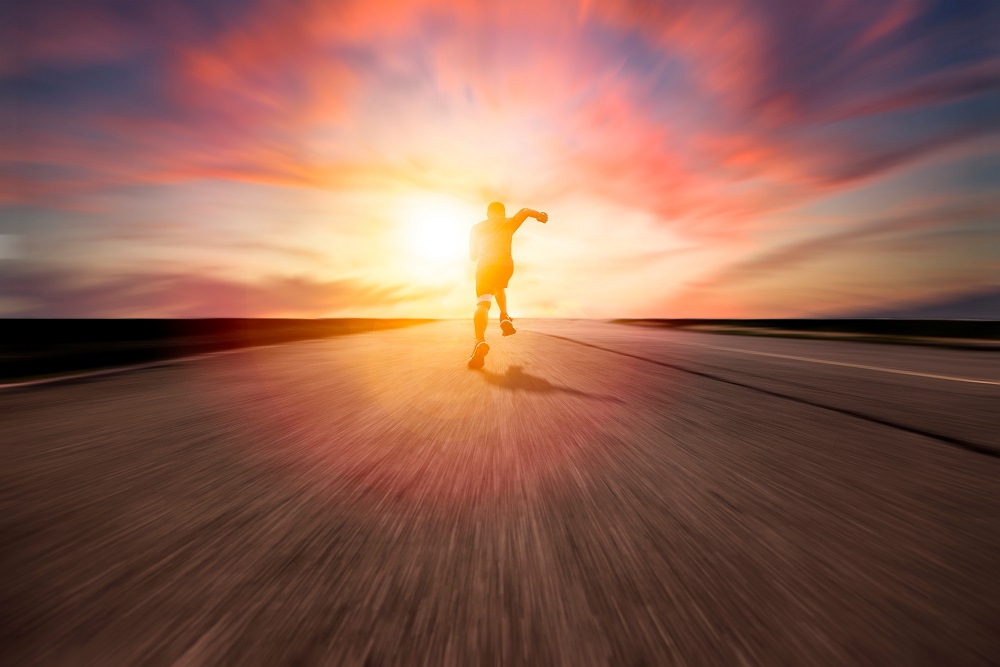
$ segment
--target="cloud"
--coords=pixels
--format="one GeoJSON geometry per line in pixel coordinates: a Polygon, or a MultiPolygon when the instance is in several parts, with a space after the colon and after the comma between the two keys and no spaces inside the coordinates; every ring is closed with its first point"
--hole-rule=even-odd
{"type": "MultiPolygon", "coordinates": [[[[176,203],[185,189],[222,181],[315,194],[346,202],[359,192],[376,193],[390,205],[400,191],[431,190],[470,200],[499,197],[602,211],[603,218],[648,217],[682,243],[702,245],[728,256],[734,272],[753,270],[737,259],[778,213],[878,182],[924,163],[978,150],[1000,127],[993,101],[1000,86],[1000,46],[988,28],[1000,18],[1000,5],[990,2],[822,0],[713,0],[706,2],[607,0],[484,3],[452,0],[325,1],[315,0],[180,0],[132,5],[100,0],[84,4],[58,0],[54,3],[13,2],[10,22],[0,29],[0,164],[0,205],[67,214],[107,207],[108,221],[88,218],[95,227],[118,225],[129,188],[140,201],[155,187],[164,191],[142,218],[189,220],[196,214],[176,203]]],[[[377,227],[378,211],[344,204],[331,224],[377,227]]],[[[157,291],[187,303],[183,280],[161,276],[157,291]]],[[[249,288],[254,300],[275,305],[262,274],[249,288]]],[[[281,244],[280,233],[240,241],[249,249],[281,244]]],[[[604,222],[587,218],[578,227],[598,229],[604,222]]],[[[658,251],[635,239],[636,253],[658,251]]],[[[212,269],[192,262],[192,275],[212,269]]],[[[308,217],[290,211],[290,222],[308,217]]]]}
{"type": "Polygon", "coordinates": [[[379,286],[349,279],[323,281],[305,277],[281,276],[243,282],[220,277],[174,273],[123,273],[101,278],[73,271],[0,265],[0,303],[7,304],[8,310],[0,315],[7,317],[174,317],[321,317],[361,311],[378,314],[379,310],[399,303],[429,298],[439,294],[435,289],[385,285],[379,286]]]}
{"type": "Polygon", "coordinates": [[[984,289],[977,289],[973,291],[956,291],[942,299],[939,295],[929,299],[925,297],[912,301],[901,303],[894,303],[889,307],[859,312],[854,310],[843,313],[843,317],[942,319],[965,319],[1000,320],[1000,287],[995,286],[984,289]]]}
{"type": "MultiPolygon", "coordinates": [[[[797,152],[818,155],[842,141],[796,136],[799,131],[834,117],[858,117],[995,90],[996,61],[966,63],[925,74],[929,49],[955,44],[955,34],[985,17],[970,16],[942,28],[919,24],[929,11],[910,1],[874,5],[860,2],[811,4],[808,10],[782,2],[642,3],[587,3],[586,7],[518,2],[487,10],[474,4],[422,1],[392,3],[258,3],[207,37],[196,38],[190,11],[173,10],[171,22],[148,12],[129,24],[98,3],[87,20],[126,34],[162,56],[150,65],[166,116],[154,109],[140,116],[106,113],[73,123],[52,143],[77,143],[76,162],[114,179],[153,180],[223,178],[309,187],[353,187],[352,176],[391,168],[391,156],[322,151],[313,130],[333,124],[365,128],[361,115],[395,89],[406,95],[412,114],[438,103],[453,105],[469,92],[485,112],[508,113],[517,107],[543,106],[534,116],[547,117],[555,130],[592,147],[594,168],[635,165],[623,177],[654,171],[677,193],[686,193],[693,182],[707,189],[714,179],[724,187],[739,175],[707,170],[702,163],[719,155],[677,152],[678,133],[665,132],[673,119],[657,113],[654,95],[669,96],[663,78],[671,63],[686,66],[691,105],[715,108],[698,127],[694,150],[718,137],[740,148],[743,169],[772,178],[794,178],[797,171],[818,169],[793,157],[797,152]],[[81,152],[73,126],[101,129],[108,137],[81,152]],[[611,37],[636,33],[650,43],[646,51],[630,53],[611,37]],[[127,157],[130,170],[113,169],[127,157]],[[159,18],[173,30],[150,25],[159,18]],[[635,127],[625,138],[621,127],[635,127]]],[[[58,43],[63,23],[32,18],[38,43],[58,43]]],[[[685,204],[671,196],[672,207],[653,197],[648,207],[665,215],[685,204]]],[[[130,51],[109,38],[106,56],[128,57],[130,51]]],[[[864,141],[851,146],[865,164],[889,164],[867,158],[864,141]]],[[[68,43],[65,54],[86,59],[88,49],[68,43]]],[[[979,32],[964,32],[978,48],[989,44],[979,32]]],[[[42,124],[61,134],[55,119],[42,124]]],[[[691,196],[696,213],[704,197],[691,196]]],[[[94,187],[105,187],[108,179],[94,178],[94,187]]],[[[794,185],[811,180],[800,173],[794,185]]]]}
{"type": "Polygon", "coordinates": [[[1000,203],[982,203],[957,206],[940,206],[935,209],[923,212],[902,214],[857,225],[764,252],[747,260],[730,265],[700,285],[707,287],[737,281],[741,282],[762,277],[837,251],[846,245],[888,235],[954,227],[962,224],[1000,216],[1000,203]]]}
{"type": "Polygon", "coordinates": [[[847,309],[852,298],[868,307],[884,307],[888,303],[933,299],[992,284],[992,267],[970,257],[964,266],[939,266],[942,253],[942,233],[954,234],[967,228],[973,231],[972,238],[985,235],[981,242],[1000,244],[1000,234],[983,225],[1000,217],[1000,202],[995,199],[960,203],[940,204],[924,210],[912,210],[844,228],[760,252],[744,260],[730,263],[721,269],[688,284],[685,289],[670,298],[665,307],[673,311],[691,309],[725,309],[733,316],[776,316],[792,313],[802,316],[847,309]],[[922,266],[924,275],[910,275],[922,266]]]}
{"type": "Polygon", "coordinates": [[[844,101],[842,109],[833,113],[837,119],[881,114],[914,107],[939,105],[968,97],[992,93],[1000,90],[1000,60],[994,59],[944,71],[935,71],[877,94],[873,94],[869,98],[849,99],[844,101]]]}
{"type": "Polygon", "coordinates": [[[91,2],[86,5],[70,0],[43,3],[25,2],[6,2],[4,10],[5,19],[0,26],[0,75],[10,75],[40,67],[53,66],[70,62],[76,65],[115,61],[134,52],[142,44],[133,28],[105,7],[91,2]]]}
{"type": "Polygon", "coordinates": [[[606,18],[645,35],[665,49],[677,49],[689,57],[701,81],[741,114],[753,114],[752,120],[767,125],[795,124],[827,116],[831,105],[863,95],[870,98],[889,91],[891,97],[901,87],[931,76],[941,86],[952,76],[961,81],[969,63],[997,56],[998,49],[988,24],[1000,17],[1000,10],[989,3],[964,3],[961,8],[945,1],[890,0],[876,4],[859,0],[818,0],[805,6],[793,0],[773,0],[752,3],[744,0],[723,0],[703,3],[661,2],[609,2],[598,5],[606,18]],[[939,56],[944,50],[952,56],[947,62],[939,56]]]}

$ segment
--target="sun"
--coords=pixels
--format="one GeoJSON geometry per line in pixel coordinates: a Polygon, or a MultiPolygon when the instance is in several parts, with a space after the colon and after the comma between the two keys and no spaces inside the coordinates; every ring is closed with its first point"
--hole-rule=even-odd
{"type": "Polygon", "coordinates": [[[404,206],[404,215],[407,221],[407,239],[410,250],[421,260],[441,264],[448,264],[460,261],[466,256],[469,230],[474,222],[473,215],[461,202],[442,196],[435,195],[417,198],[404,206]]]}

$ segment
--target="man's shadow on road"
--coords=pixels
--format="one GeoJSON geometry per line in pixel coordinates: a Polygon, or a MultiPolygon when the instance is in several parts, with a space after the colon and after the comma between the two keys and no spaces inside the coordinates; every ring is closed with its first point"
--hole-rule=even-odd
{"type": "Polygon", "coordinates": [[[509,390],[542,393],[563,393],[588,399],[612,402],[623,402],[617,397],[588,393],[574,388],[554,384],[543,378],[531,375],[523,371],[521,366],[514,365],[507,368],[506,373],[501,375],[485,369],[480,371],[485,380],[489,383],[509,390]]]}

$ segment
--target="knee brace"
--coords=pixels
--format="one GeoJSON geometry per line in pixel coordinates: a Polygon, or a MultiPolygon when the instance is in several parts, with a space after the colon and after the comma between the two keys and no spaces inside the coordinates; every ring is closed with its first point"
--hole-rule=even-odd
{"type": "Polygon", "coordinates": [[[493,295],[491,294],[485,294],[478,297],[477,302],[477,307],[485,305],[488,310],[491,306],[493,295]]]}

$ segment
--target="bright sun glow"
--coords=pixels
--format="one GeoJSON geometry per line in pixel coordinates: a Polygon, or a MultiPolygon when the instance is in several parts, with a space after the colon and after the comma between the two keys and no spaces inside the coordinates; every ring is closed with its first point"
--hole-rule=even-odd
{"type": "Polygon", "coordinates": [[[403,214],[406,218],[409,244],[411,251],[422,260],[437,264],[458,262],[464,259],[467,252],[469,228],[479,220],[476,215],[460,202],[443,196],[434,195],[422,197],[409,201],[404,207],[403,214]]]}

